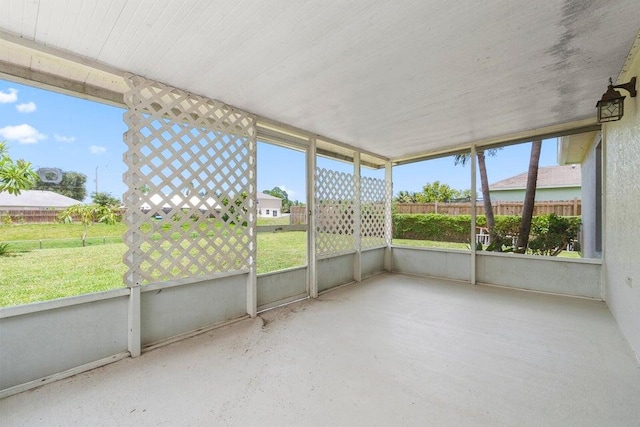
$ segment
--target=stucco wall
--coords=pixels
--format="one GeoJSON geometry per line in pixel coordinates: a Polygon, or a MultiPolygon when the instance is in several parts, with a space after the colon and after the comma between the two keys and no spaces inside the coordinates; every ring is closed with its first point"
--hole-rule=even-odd
{"type": "MultiPolygon", "coordinates": [[[[640,258],[639,254],[640,242],[640,223],[639,219],[640,203],[640,96],[631,99],[625,91],[624,119],[604,125],[605,175],[604,189],[605,193],[605,211],[604,226],[605,298],[624,335],[637,355],[640,355],[640,258]]],[[[640,54],[637,50],[633,61],[621,77],[621,82],[625,83],[633,76],[640,78],[640,54]]]]}

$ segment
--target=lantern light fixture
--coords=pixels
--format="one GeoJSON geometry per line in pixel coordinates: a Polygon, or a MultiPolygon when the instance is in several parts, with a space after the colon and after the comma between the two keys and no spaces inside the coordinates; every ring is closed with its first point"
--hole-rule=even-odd
{"type": "Polygon", "coordinates": [[[607,92],[603,94],[602,98],[598,101],[596,106],[598,115],[597,117],[598,123],[610,122],[619,120],[623,117],[624,111],[624,102],[625,96],[621,95],[622,94],[614,89],[622,89],[628,91],[631,97],[635,97],[637,93],[635,88],[636,84],[636,77],[633,77],[628,83],[617,85],[613,85],[612,79],[610,77],[607,92]]]}

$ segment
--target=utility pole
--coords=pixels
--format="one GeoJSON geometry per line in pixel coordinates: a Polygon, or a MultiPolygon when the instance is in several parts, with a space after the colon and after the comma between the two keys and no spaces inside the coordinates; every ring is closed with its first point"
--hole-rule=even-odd
{"type": "Polygon", "coordinates": [[[98,166],[96,166],[95,171],[95,192],[97,195],[98,191],[98,166]]]}

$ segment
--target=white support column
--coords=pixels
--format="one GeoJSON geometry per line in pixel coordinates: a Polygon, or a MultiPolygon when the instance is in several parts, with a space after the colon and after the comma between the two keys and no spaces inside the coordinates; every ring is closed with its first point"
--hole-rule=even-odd
{"type": "Polygon", "coordinates": [[[476,211],[476,197],[477,199],[476,190],[476,147],[475,144],[471,146],[470,158],[471,180],[471,240],[470,251],[471,249],[470,282],[472,284],[476,284],[476,211]]]}
{"type": "Polygon", "coordinates": [[[140,301],[141,297],[140,286],[138,283],[129,288],[131,293],[130,292],[128,311],[128,351],[133,358],[140,356],[141,352],[141,327],[140,329],[141,322],[140,320],[141,316],[140,301]]]}
{"type": "Polygon", "coordinates": [[[317,263],[316,250],[316,205],[315,201],[316,191],[316,139],[312,138],[306,152],[307,213],[307,253],[308,269],[307,286],[309,294],[311,298],[317,298],[318,294],[317,277],[317,271],[316,267],[317,263]]]}
{"type": "Polygon", "coordinates": [[[247,313],[254,319],[257,315],[257,193],[257,164],[258,160],[257,145],[257,141],[250,141],[250,148],[253,153],[253,164],[250,164],[250,182],[251,192],[250,196],[252,200],[248,214],[249,240],[250,247],[249,256],[249,272],[247,280],[247,313]]]}
{"type": "Polygon", "coordinates": [[[353,205],[354,213],[354,223],[353,232],[355,251],[356,249],[354,260],[354,280],[357,282],[361,282],[362,278],[361,253],[361,231],[362,227],[361,202],[362,198],[361,193],[361,169],[360,152],[355,152],[353,164],[354,168],[354,201],[353,205]]]}
{"type": "Polygon", "coordinates": [[[387,189],[386,194],[387,199],[385,202],[385,234],[386,246],[384,258],[384,267],[386,271],[392,271],[391,240],[392,242],[392,200],[393,196],[392,173],[392,163],[388,160],[385,165],[385,180],[387,189]]]}
{"type": "Polygon", "coordinates": [[[601,178],[600,194],[596,194],[596,197],[601,197],[601,225],[600,229],[601,237],[601,259],[602,263],[601,270],[601,297],[603,301],[607,300],[606,290],[607,286],[607,265],[608,267],[606,256],[606,211],[606,196],[608,188],[607,175],[607,158],[608,146],[606,136],[607,125],[606,124],[602,126],[601,133],[601,142],[602,146],[601,155],[601,178]]]}

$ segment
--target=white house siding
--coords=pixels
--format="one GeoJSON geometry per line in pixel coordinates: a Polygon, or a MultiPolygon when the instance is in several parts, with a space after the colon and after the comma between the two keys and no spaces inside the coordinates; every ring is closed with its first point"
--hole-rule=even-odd
{"type": "MultiPolygon", "coordinates": [[[[624,108],[624,116],[622,120],[604,125],[605,176],[604,189],[605,194],[604,245],[604,262],[605,268],[604,279],[606,300],[623,333],[638,357],[640,357],[640,265],[638,252],[640,243],[640,223],[638,216],[640,209],[640,184],[638,180],[640,173],[640,96],[631,99],[625,91],[626,96],[624,108]]],[[[621,74],[619,82],[624,83],[634,76],[640,77],[640,49],[635,49],[635,56],[621,74]]]]}
{"type": "MultiPolygon", "coordinates": [[[[535,199],[537,201],[551,201],[580,199],[581,195],[581,191],[580,187],[560,187],[558,188],[537,188],[535,199]]],[[[509,189],[507,190],[500,190],[490,191],[490,196],[492,201],[524,201],[525,191],[524,189],[509,189]]]]}

